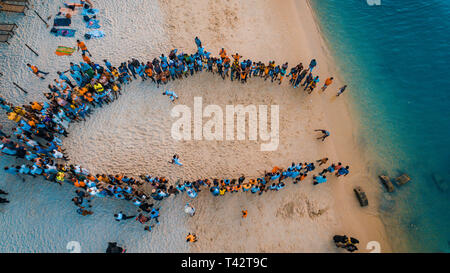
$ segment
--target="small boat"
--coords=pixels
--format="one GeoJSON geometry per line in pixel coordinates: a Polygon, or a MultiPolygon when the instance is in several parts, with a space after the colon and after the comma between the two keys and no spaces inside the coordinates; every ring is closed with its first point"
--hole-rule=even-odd
{"type": "Polygon", "coordinates": [[[361,187],[358,186],[354,188],[354,191],[361,206],[362,207],[368,206],[368,201],[367,197],[365,193],[361,187]]]}
{"type": "Polygon", "coordinates": [[[411,179],[407,174],[403,174],[395,179],[398,185],[400,185],[400,186],[405,184],[411,180],[411,179]]]}
{"type": "Polygon", "coordinates": [[[380,175],[379,177],[381,181],[386,188],[388,192],[393,192],[395,188],[394,187],[392,182],[391,182],[389,177],[384,175],[380,175]]]}

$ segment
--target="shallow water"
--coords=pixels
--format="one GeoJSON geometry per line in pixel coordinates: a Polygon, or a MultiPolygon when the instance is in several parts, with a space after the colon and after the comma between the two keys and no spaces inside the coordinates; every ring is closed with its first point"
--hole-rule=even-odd
{"type": "Polygon", "coordinates": [[[429,252],[449,252],[450,228],[450,204],[449,191],[442,191],[432,179],[432,174],[436,173],[445,178],[449,188],[450,139],[449,76],[450,48],[449,21],[445,19],[450,16],[450,2],[435,0],[426,1],[408,0],[403,1],[381,0],[381,6],[370,6],[363,0],[340,1],[336,0],[311,0],[312,5],[320,21],[321,28],[328,43],[333,55],[337,57],[339,73],[349,84],[345,95],[350,97],[357,110],[360,130],[359,141],[368,158],[372,176],[384,174],[394,177],[404,172],[408,173],[412,179],[411,183],[396,190],[394,194],[383,194],[381,205],[383,216],[394,251],[429,252]]]}

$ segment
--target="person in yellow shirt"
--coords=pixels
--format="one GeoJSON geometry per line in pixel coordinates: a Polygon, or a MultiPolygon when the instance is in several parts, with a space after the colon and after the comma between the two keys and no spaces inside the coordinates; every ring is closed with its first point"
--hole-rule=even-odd
{"type": "Polygon", "coordinates": [[[324,84],[324,85],[321,90],[323,91],[321,92],[325,91],[325,90],[328,86],[332,84],[334,78],[332,77],[328,78],[327,78],[324,84]]]}
{"type": "Polygon", "coordinates": [[[41,111],[43,107],[42,106],[41,104],[35,101],[31,103],[30,103],[33,110],[40,111],[41,111]]]}

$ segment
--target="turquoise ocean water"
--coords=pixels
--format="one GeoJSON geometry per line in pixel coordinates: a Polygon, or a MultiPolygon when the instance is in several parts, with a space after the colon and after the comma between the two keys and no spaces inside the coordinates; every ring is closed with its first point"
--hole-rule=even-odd
{"type": "Polygon", "coordinates": [[[369,168],[376,174],[385,173],[393,177],[405,172],[413,178],[409,185],[398,188],[394,194],[383,194],[380,210],[394,251],[427,252],[450,252],[450,188],[449,174],[450,160],[450,90],[449,86],[450,42],[450,0],[429,0],[425,1],[413,0],[381,0],[381,6],[369,6],[366,0],[310,0],[312,6],[320,22],[320,27],[332,53],[338,64],[339,73],[349,85],[347,95],[355,106],[360,129],[360,142],[365,151],[370,155],[369,168]],[[444,179],[444,183],[438,185],[433,178],[433,174],[444,179]]]}

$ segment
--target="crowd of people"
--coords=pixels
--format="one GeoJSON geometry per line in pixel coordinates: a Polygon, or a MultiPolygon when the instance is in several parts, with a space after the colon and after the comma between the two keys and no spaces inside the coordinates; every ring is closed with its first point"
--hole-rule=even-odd
{"type": "MultiPolygon", "coordinates": [[[[288,74],[288,62],[277,66],[273,60],[266,64],[245,59],[237,53],[229,57],[225,49],[221,49],[218,57],[214,57],[204,49],[200,40],[196,37],[197,52],[194,54],[178,53],[174,48],[167,57],[163,54],[149,62],[144,63],[134,58],[115,67],[107,59],[101,64],[91,61],[91,54],[84,42],[77,40],[77,47],[81,52],[83,61],[78,64],[72,62],[66,71],[57,71],[57,79],[48,85],[48,92],[43,93],[48,100],[44,102],[33,102],[19,106],[15,106],[0,96],[0,107],[5,110],[9,120],[15,122],[11,135],[5,134],[0,126],[0,154],[23,159],[23,163],[3,168],[6,173],[23,176],[40,177],[57,184],[69,183],[77,188],[73,202],[77,207],[77,212],[84,216],[93,214],[90,203],[92,197],[111,197],[131,201],[137,208],[137,215],[128,216],[121,212],[114,214],[115,221],[122,221],[133,218],[145,226],[144,230],[151,231],[155,224],[159,224],[159,210],[152,201],[160,201],[169,196],[185,192],[190,198],[195,198],[203,188],[207,187],[213,196],[220,196],[242,192],[261,195],[266,191],[281,191],[289,180],[294,184],[301,182],[316,168],[314,162],[296,163],[285,169],[277,167],[257,178],[248,180],[244,177],[221,179],[199,179],[195,181],[178,181],[174,186],[164,177],[142,175],[137,179],[123,175],[94,174],[82,166],[69,164],[69,160],[62,146],[62,138],[67,136],[70,123],[84,121],[91,114],[93,109],[104,106],[119,98],[123,86],[134,80],[152,80],[158,87],[172,80],[182,79],[204,70],[221,76],[224,80],[229,77],[231,81],[235,80],[246,83],[249,78],[260,77],[281,84],[284,78],[288,76],[290,85],[296,88],[301,85],[310,94],[317,86],[320,77],[311,74],[318,63],[313,59],[305,69],[301,63],[290,69],[288,74]],[[150,185],[150,192],[144,191],[144,185],[150,185]]],[[[312,176],[315,185],[326,182],[326,173],[334,173],[338,176],[349,174],[349,167],[339,164],[332,164],[317,175],[312,176]]],[[[39,70],[35,65],[27,64],[31,71],[42,80],[49,73],[39,70]]],[[[178,98],[175,92],[167,90],[162,94],[174,101],[178,98]]],[[[168,162],[183,167],[177,154],[168,162]]],[[[325,82],[322,91],[332,84],[333,77],[329,77],[325,82]]],[[[318,130],[323,132],[322,140],[329,136],[329,132],[325,130],[318,130]]],[[[320,165],[326,164],[329,159],[320,159],[320,165]]],[[[0,203],[9,201],[1,198],[0,203]]]]}

